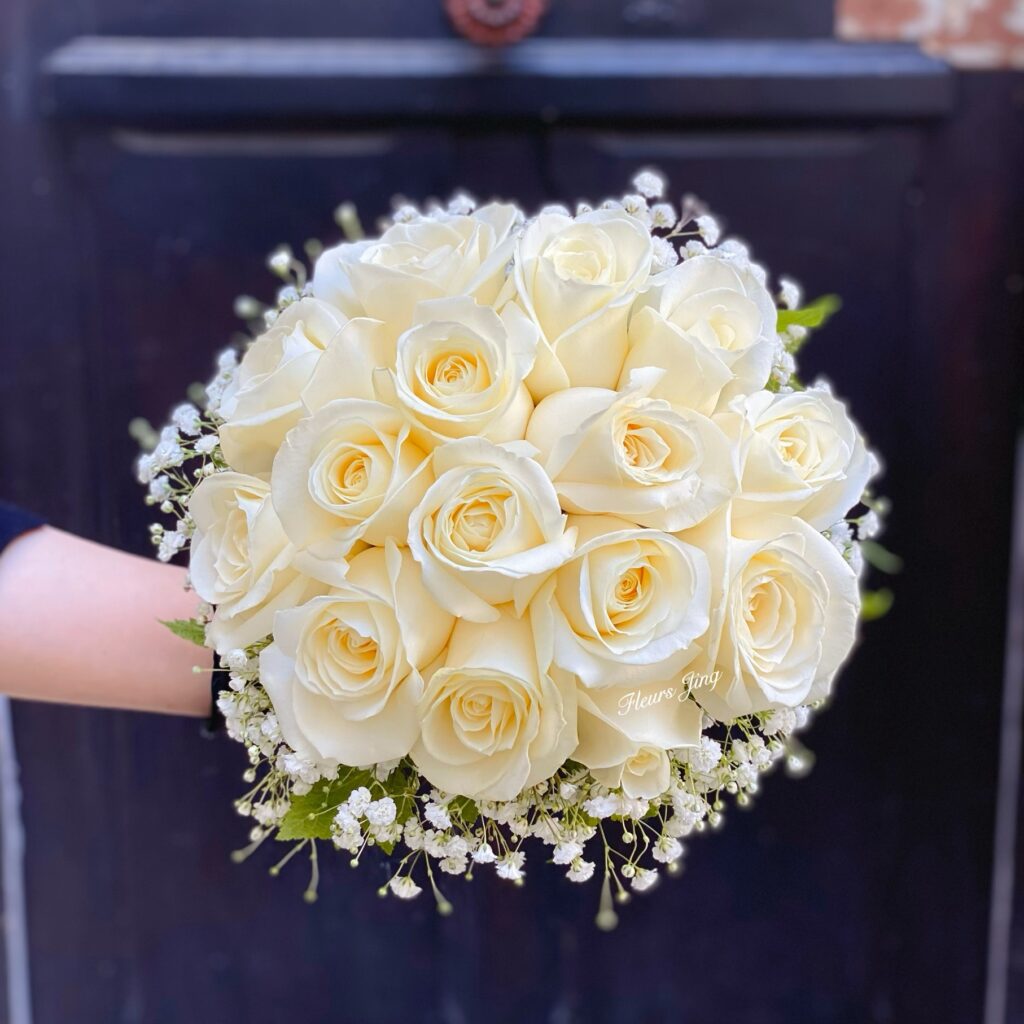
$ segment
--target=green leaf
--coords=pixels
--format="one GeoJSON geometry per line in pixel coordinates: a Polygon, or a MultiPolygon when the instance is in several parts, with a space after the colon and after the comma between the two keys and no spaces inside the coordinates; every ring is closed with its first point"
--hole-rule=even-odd
{"type": "Polygon", "coordinates": [[[479,817],[479,809],[474,801],[465,797],[459,797],[452,801],[450,806],[458,815],[466,825],[471,827],[475,824],[479,817]]]}
{"type": "Polygon", "coordinates": [[[884,617],[892,607],[894,600],[894,596],[891,590],[886,588],[875,591],[864,591],[861,596],[861,611],[860,616],[863,621],[873,621],[884,617]]]}
{"type": "Polygon", "coordinates": [[[174,634],[180,638],[191,642],[199,646],[205,646],[205,625],[197,619],[178,619],[176,620],[158,620],[174,634]]]}
{"type": "Polygon", "coordinates": [[[337,779],[320,781],[306,794],[292,797],[289,808],[280,825],[276,836],[277,840],[330,839],[330,827],[336,809],[354,790],[362,786],[369,786],[374,777],[371,769],[348,769],[337,779]]]}
{"type": "Polygon", "coordinates": [[[866,539],[860,542],[861,550],[865,560],[872,566],[887,574],[891,575],[899,573],[903,567],[903,560],[898,556],[874,540],[866,539]]]}
{"type": "Polygon", "coordinates": [[[818,328],[824,325],[830,317],[840,309],[842,304],[840,298],[836,295],[824,295],[808,305],[796,310],[782,309],[778,311],[777,329],[780,333],[790,326],[800,326],[810,329],[818,328]]]}

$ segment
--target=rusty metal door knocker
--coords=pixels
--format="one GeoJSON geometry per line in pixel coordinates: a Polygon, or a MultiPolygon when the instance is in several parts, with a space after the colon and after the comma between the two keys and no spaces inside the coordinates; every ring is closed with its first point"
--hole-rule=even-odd
{"type": "Polygon", "coordinates": [[[517,42],[533,32],[547,7],[547,0],[445,0],[445,7],[455,29],[464,37],[477,44],[489,46],[502,46],[517,42]]]}

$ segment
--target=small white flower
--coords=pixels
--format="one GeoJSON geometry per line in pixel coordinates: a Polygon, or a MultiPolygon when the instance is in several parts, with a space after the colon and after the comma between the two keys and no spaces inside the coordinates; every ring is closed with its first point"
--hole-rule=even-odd
{"type": "Polygon", "coordinates": [[[653,858],[662,863],[670,863],[679,859],[683,853],[683,846],[676,838],[663,834],[655,844],[652,853],[653,858]]]}
{"type": "Polygon", "coordinates": [[[370,826],[369,832],[376,842],[395,844],[402,838],[402,826],[396,822],[382,826],[370,826]]]}
{"type": "Polygon", "coordinates": [[[793,709],[785,707],[770,710],[765,717],[762,728],[764,735],[769,736],[781,735],[786,736],[792,732],[796,725],[796,717],[793,709]]]}
{"type": "Polygon", "coordinates": [[[453,835],[447,841],[445,845],[445,852],[448,857],[467,857],[470,851],[470,845],[468,841],[464,836],[458,835],[453,835]]]}
{"type": "Polygon", "coordinates": [[[368,788],[364,787],[359,787],[352,792],[347,801],[348,805],[357,816],[363,816],[370,805],[372,801],[372,796],[368,788]]]}
{"type": "Polygon", "coordinates": [[[184,403],[173,410],[171,418],[172,422],[182,434],[190,436],[198,434],[201,429],[201,418],[198,409],[190,403],[184,403]]]}
{"type": "Polygon", "coordinates": [[[716,219],[709,215],[704,215],[696,218],[695,222],[698,230],[701,236],[708,246],[715,246],[721,237],[721,229],[716,219]]]}
{"type": "Polygon", "coordinates": [[[425,805],[424,811],[424,815],[431,824],[436,828],[442,830],[450,829],[452,823],[446,807],[431,801],[425,805]]]}
{"type": "Polygon", "coordinates": [[[472,854],[473,861],[479,864],[486,864],[491,863],[497,858],[492,848],[487,842],[483,842],[472,854]]]}
{"type": "Polygon", "coordinates": [[[594,862],[584,860],[580,858],[572,863],[571,869],[567,872],[567,876],[572,882],[582,883],[587,881],[593,876],[595,868],[594,862]]]}
{"type": "Polygon", "coordinates": [[[219,437],[215,434],[208,434],[199,438],[195,443],[194,448],[197,453],[202,454],[209,454],[215,450],[219,444],[219,437]]]}
{"type": "Polygon", "coordinates": [[[571,842],[563,842],[556,845],[553,854],[553,860],[555,864],[563,865],[572,863],[576,859],[583,853],[583,847],[577,842],[569,841],[571,842]]]}
{"type": "Polygon", "coordinates": [[[430,856],[436,858],[441,858],[447,855],[447,841],[445,833],[432,829],[426,829],[423,834],[423,849],[430,856]]]}
{"type": "Polygon", "coordinates": [[[227,348],[218,355],[217,363],[218,369],[221,373],[230,373],[237,367],[238,361],[237,351],[233,348],[227,348]]]}
{"type": "Polygon", "coordinates": [[[374,766],[373,771],[374,776],[377,781],[384,782],[400,764],[401,759],[393,759],[388,761],[378,763],[374,766]]]}
{"type": "Polygon", "coordinates": [[[227,668],[233,672],[241,672],[245,671],[248,665],[248,658],[245,651],[240,648],[236,648],[227,652],[222,659],[222,664],[227,668]]]}
{"type": "Polygon", "coordinates": [[[394,877],[389,881],[389,888],[394,895],[402,899],[411,899],[418,895],[422,890],[413,880],[410,876],[394,877]]]}
{"type": "Polygon", "coordinates": [[[882,526],[880,518],[874,510],[870,510],[859,520],[858,527],[858,537],[861,539],[869,539],[875,537],[881,532],[882,526]]]}
{"type": "Polygon", "coordinates": [[[507,854],[497,861],[496,870],[499,877],[508,880],[514,881],[523,877],[522,867],[525,861],[525,854],[518,851],[507,854]]]}
{"type": "Polygon", "coordinates": [[[291,253],[286,248],[281,248],[276,250],[267,257],[267,266],[271,271],[279,276],[284,276],[289,272],[292,259],[291,253]]]}
{"type": "Polygon", "coordinates": [[[632,183],[638,192],[643,196],[649,199],[657,199],[663,197],[665,186],[665,180],[661,175],[651,170],[644,170],[637,174],[632,183]]]}
{"type": "Polygon", "coordinates": [[[644,891],[652,887],[659,880],[659,873],[655,870],[638,868],[635,873],[630,882],[632,888],[637,891],[644,891]]]}
{"type": "Polygon", "coordinates": [[[392,219],[395,224],[410,223],[420,218],[421,214],[417,207],[411,204],[406,203],[398,206],[394,211],[392,219]]]}
{"type": "Polygon", "coordinates": [[[704,774],[712,771],[719,761],[722,753],[720,743],[704,735],[701,739],[699,747],[689,750],[689,762],[696,772],[704,774]]]}
{"type": "Polygon", "coordinates": [[[167,562],[179,551],[183,548],[187,541],[187,537],[182,533],[177,531],[165,532],[162,536],[157,555],[158,559],[163,562],[167,562]]]}
{"type": "Polygon", "coordinates": [[[596,818],[603,819],[620,812],[620,802],[619,798],[613,795],[605,795],[592,798],[584,802],[583,809],[589,814],[596,818]]]}
{"type": "Polygon", "coordinates": [[[439,867],[443,872],[454,875],[459,875],[465,873],[468,867],[467,861],[465,857],[448,856],[439,861],[439,867]]]}
{"type": "Polygon", "coordinates": [[[424,831],[419,820],[413,817],[408,819],[404,825],[404,840],[409,849],[413,851],[417,851],[423,848],[424,842],[424,831]]]}
{"type": "Polygon", "coordinates": [[[779,298],[782,305],[790,309],[795,309],[799,308],[802,297],[802,290],[799,284],[790,278],[781,278],[779,281],[779,298]]]}
{"type": "Polygon", "coordinates": [[[652,240],[652,251],[653,255],[652,270],[658,272],[669,269],[679,263],[679,253],[669,240],[656,235],[652,240]]]}
{"type": "Polygon", "coordinates": [[[464,193],[458,193],[453,196],[448,205],[448,213],[455,215],[469,215],[476,209],[477,203],[473,198],[464,193]]]}
{"type": "Polygon", "coordinates": [[[155,502],[163,502],[171,496],[172,490],[171,483],[168,477],[162,475],[152,479],[149,483],[149,493],[155,502]]]}
{"type": "Polygon", "coordinates": [[[363,839],[361,830],[357,827],[352,829],[345,829],[335,833],[332,837],[332,841],[336,848],[352,853],[358,852],[362,845],[363,839]]]}
{"type": "Polygon", "coordinates": [[[676,222],[676,213],[674,207],[668,203],[656,203],[650,210],[652,227],[660,229],[667,229],[673,227],[676,222]]]}
{"type": "Polygon", "coordinates": [[[366,807],[365,816],[368,822],[374,826],[385,826],[391,824],[396,818],[397,810],[394,800],[390,797],[386,797],[372,802],[366,807]]]}
{"type": "Polygon", "coordinates": [[[359,828],[359,821],[350,808],[343,803],[337,810],[333,819],[333,823],[339,831],[351,831],[359,828]]]}
{"type": "Polygon", "coordinates": [[[641,195],[628,195],[623,197],[622,206],[626,213],[635,218],[640,220],[648,226],[651,222],[651,217],[646,200],[641,195]]]}

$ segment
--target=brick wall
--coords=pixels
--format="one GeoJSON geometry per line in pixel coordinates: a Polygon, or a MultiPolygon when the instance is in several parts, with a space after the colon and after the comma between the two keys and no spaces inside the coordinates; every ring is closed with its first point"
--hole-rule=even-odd
{"type": "Polygon", "coordinates": [[[1024,0],[837,0],[837,30],[842,37],[853,40],[919,40],[925,48],[941,54],[956,65],[978,68],[1005,67],[1024,68],[1024,0]]]}

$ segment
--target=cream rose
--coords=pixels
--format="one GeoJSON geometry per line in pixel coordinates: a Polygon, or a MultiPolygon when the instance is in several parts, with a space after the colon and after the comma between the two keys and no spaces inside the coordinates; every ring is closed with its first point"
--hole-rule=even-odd
{"type": "Polygon", "coordinates": [[[285,741],[299,752],[315,751],[315,760],[329,759],[357,767],[408,755],[419,733],[417,706],[423,691],[421,672],[437,658],[446,645],[455,619],[436,606],[424,589],[418,568],[407,551],[389,541],[386,548],[370,548],[354,558],[343,584],[297,607],[278,611],[273,624],[274,642],[260,654],[260,678],[274,706],[285,741]]]}
{"type": "Polygon", "coordinates": [[[702,668],[722,673],[713,688],[696,690],[695,697],[714,716],[723,721],[779,705],[794,706],[826,697],[836,672],[854,645],[859,605],[856,575],[850,566],[824,537],[801,519],[769,514],[735,520],[726,512],[682,536],[707,551],[712,573],[712,622],[703,644],[707,653],[702,668]]]}
{"type": "Polygon", "coordinates": [[[233,472],[222,472],[203,479],[189,498],[189,511],[197,526],[191,543],[190,576],[193,587],[201,599],[217,607],[213,620],[207,627],[207,640],[220,653],[247,646],[270,634],[276,610],[291,607],[325,588],[297,571],[292,564],[294,550],[283,530],[271,502],[269,485],[261,479],[233,472]]]}
{"type": "Polygon", "coordinates": [[[219,412],[225,421],[218,431],[225,458],[234,470],[251,474],[269,473],[275,455],[287,433],[305,413],[300,397],[322,354],[336,333],[344,326],[346,319],[339,311],[313,298],[303,298],[284,309],[271,327],[254,341],[243,357],[234,381],[221,400],[219,412]]]}
{"type": "Polygon", "coordinates": [[[301,395],[303,405],[308,412],[316,412],[332,401],[344,398],[356,398],[371,401],[376,400],[373,382],[376,370],[394,364],[397,333],[392,326],[373,319],[360,317],[350,320],[333,338],[319,359],[301,395]]]}
{"type": "Polygon", "coordinates": [[[703,553],[666,533],[640,528],[623,520],[605,516],[569,516],[569,527],[578,531],[576,551],[534,599],[531,612],[539,622],[550,622],[555,663],[576,675],[584,686],[618,688],[667,679],[678,673],[698,653],[694,641],[707,630],[709,619],[710,581],[707,562],[703,553]]]}
{"type": "Polygon", "coordinates": [[[597,780],[608,787],[621,787],[628,797],[651,799],[669,789],[669,750],[699,745],[701,734],[702,712],[676,674],[644,685],[619,686],[596,690],[581,687],[577,690],[579,745],[572,758],[589,767],[597,780]]]}
{"type": "Polygon", "coordinates": [[[520,613],[549,573],[572,555],[576,531],[568,530],[551,482],[533,459],[519,453],[526,445],[497,446],[478,437],[449,442],[433,451],[433,467],[437,478],[410,517],[408,541],[413,555],[423,568],[425,584],[438,602],[452,614],[477,622],[494,622],[501,616],[496,606],[512,601],[520,613]]]}
{"type": "Polygon", "coordinates": [[[430,486],[432,478],[428,456],[409,439],[409,425],[399,412],[380,403],[340,398],[303,420],[289,433],[274,463],[271,481],[273,500],[285,531],[302,556],[300,564],[309,572],[332,584],[344,575],[344,559],[358,541],[381,546],[389,539],[404,540],[410,513],[430,486]]]}
{"type": "Polygon", "coordinates": [[[534,362],[538,337],[536,328],[516,305],[508,305],[502,315],[465,297],[424,302],[417,307],[414,326],[398,339],[394,369],[380,371],[377,376],[378,397],[400,408],[412,423],[414,440],[428,450],[445,441],[468,436],[481,436],[497,443],[522,439],[534,404],[523,381],[534,362]]]}
{"type": "Polygon", "coordinates": [[[575,684],[568,676],[552,668],[543,644],[538,644],[528,621],[503,610],[494,622],[484,625],[459,620],[453,630],[444,664],[429,675],[419,709],[422,731],[411,756],[426,779],[443,791],[480,799],[509,800],[554,774],[577,746],[575,684]]]}
{"type": "Polygon", "coordinates": [[[483,304],[494,304],[505,282],[507,264],[512,257],[517,211],[512,205],[490,204],[468,215],[438,213],[390,226],[379,239],[343,244],[327,250],[317,260],[312,281],[313,294],[343,310],[350,317],[367,316],[405,328],[412,321],[415,305],[424,300],[461,295],[473,297],[483,304]]]}
{"type": "Polygon", "coordinates": [[[631,322],[628,350],[621,373],[624,381],[633,369],[654,365],[667,371],[652,394],[679,406],[690,407],[706,413],[739,395],[763,389],[770,372],[776,335],[777,309],[756,270],[739,261],[711,254],[691,257],[653,280],[631,322]]]}
{"type": "Polygon", "coordinates": [[[726,436],[710,419],[690,410],[675,410],[665,401],[647,397],[661,376],[659,369],[634,370],[628,391],[615,392],[594,388],[575,388],[549,396],[539,404],[528,425],[526,439],[539,450],[538,458],[553,482],[564,508],[573,513],[611,513],[652,529],[675,531],[694,525],[728,500],[736,487],[732,450],[726,436]]]}
{"type": "Polygon", "coordinates": [[[759,515],[769,511],[798,516],[820,530],[840,521],[860,499],[869,480],[879,468],[843,405],[825,389],[815,389],[787,394],[760,393],[735,401],[717,421],[736,440],[741,468],[739,492],[733,506],[735,516],[759,515]]]}
{"type": "Polygon", "coordinates": [[[626,352],[628,315],[635,297],[648,281],[652,259],[652,240],[647,227],[621,210],[599,210],[573,218],[561,213],[543,213],[530,223],[518,242],[514,270],[517,299],[542,332],[537,361],[526,382],[536,400],[569,386],[615,387],[626,352]]]}

